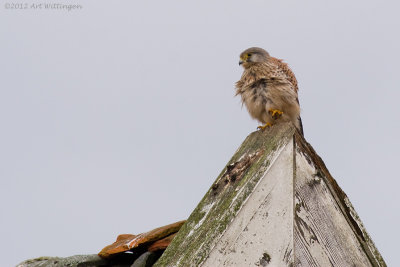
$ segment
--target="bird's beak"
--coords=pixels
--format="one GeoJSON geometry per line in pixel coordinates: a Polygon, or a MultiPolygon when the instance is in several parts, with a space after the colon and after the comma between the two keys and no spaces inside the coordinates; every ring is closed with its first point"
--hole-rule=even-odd
{"type": "Polygon", "coordinates": [[[244,62],[245,61],[241,60],[239,61],[239,65],[243,64],[244,62]]]}

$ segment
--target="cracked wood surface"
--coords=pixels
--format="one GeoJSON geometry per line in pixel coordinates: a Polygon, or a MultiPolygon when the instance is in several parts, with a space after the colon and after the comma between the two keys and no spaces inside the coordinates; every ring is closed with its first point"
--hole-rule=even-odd
{"type": "Polygon", "coordinates": [[[270,266],[279,266],[286,265],[293,261],[293,227],[290,219],[292,216],[293,206],[293,202],[291,198],[287,197],[293,194],[293,170],[285,167],[293,165],[293,158],[292,154],[293,148],[292,142],[289,142],[279,154],[275,161],[266,171],[249,199],[243,205],[240,211],[211,252],[209,256],[202,266],[254,266],[258,264],[262,266],[263,253],[268,253],[270,260],[270,266]]]}
{"type": "Polygon", "coordinates": [[[294,236],[295,266],[342,266],[365,267],[372,266],[367,256],[352,229],[343,215],[334,197],[330,191],[321,175],[302,153],[297,152],[295,155],[296,164],[295,187],[295,195],[294,236]]]}
{"type": "Polygon", "coordinates": [[[346,195],[340,188],[316,153],[291,124],[283,124],[267,130],[251,133],[221,173],[155,266],[311,266],[361,266],[387,266],[366,231],[346,195]]]}
{"type": "Polygon", "coordinates": [[[233,156],[199,204],[189,217],[187,223],[183,225],[178,234],[159,260],[154,266],[200,266],[207,258],[215,246],[236,216],[245,202],[267,170],[279,155],[282,150],[292,139],[295,129],[289,124],[284,124],[279,127],[273,127],[267,131],[262,132],[258,131],[249,135],[233,156]],[[258,152],[261,148],[262,153],[251,165],[240,171],[240,179],[228,179],[228,183],[220,182],[226,178],[226,173],[232,172],[231,166],[240,166],[240,161],[258,152]],[[214,185],[218,184],[217,189],[214,185]]]}

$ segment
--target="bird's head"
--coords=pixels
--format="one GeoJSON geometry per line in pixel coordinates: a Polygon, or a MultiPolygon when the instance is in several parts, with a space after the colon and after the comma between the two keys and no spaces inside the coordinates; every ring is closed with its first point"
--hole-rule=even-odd
{"type": "Polygon", "coordinates": [[[239,65],[241,65],[245,68],[249,67],[252,63],[254,63],[267,62],[270,56],[268,52],[261,48],[256,47],[252,47],[247,49],[240,54],[240,58],[239,65]]]}

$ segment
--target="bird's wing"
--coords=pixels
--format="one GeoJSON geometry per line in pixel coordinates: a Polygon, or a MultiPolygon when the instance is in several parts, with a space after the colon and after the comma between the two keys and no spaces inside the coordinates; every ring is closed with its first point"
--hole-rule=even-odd
{"type": "MultiPolygon", "coordinates": [[[[297,96],[298,86],[297,80],[293,72],[290,68],[282,59],[278,59],[273,57],[271,57],[272,62],[276,64],[281,71],[283,72],[287,79],[291,82],[296,93],[296,100],[299,105],[299,101],[297,96]]],[[[298,118],[299,130],[302,136],[303,135],[304,137],[304,132],[302,122],[300,115],[298,118]]]]}
{"type": "Polygon", "coordinates": [[[286,77],[292,84],[296,92],[298,91],[298,85],[297,80],[294,74],[290,68],[282,59],[279,59],[272,57],[270,59],[273,63],[277,65],[279,69],[283,72],[286,77]]]}

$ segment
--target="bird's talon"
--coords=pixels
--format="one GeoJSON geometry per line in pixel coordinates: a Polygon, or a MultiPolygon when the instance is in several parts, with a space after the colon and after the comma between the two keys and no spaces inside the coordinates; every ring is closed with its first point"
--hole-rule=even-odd
{"type": "Polygon", "coordinates": [[[271,109],[268,111],[272,118],[276,120],[277,119],[281,117],[283,113],[282,111],[275,109],[271,109]]]}
{"type": "Polygon", "coordinates": [[[257,129],[261,130],[265,130],[264,129],[272,126],[272,124],[270,123],[266,123],[266,124],[262,126],[258,126],[257,129]]]}

